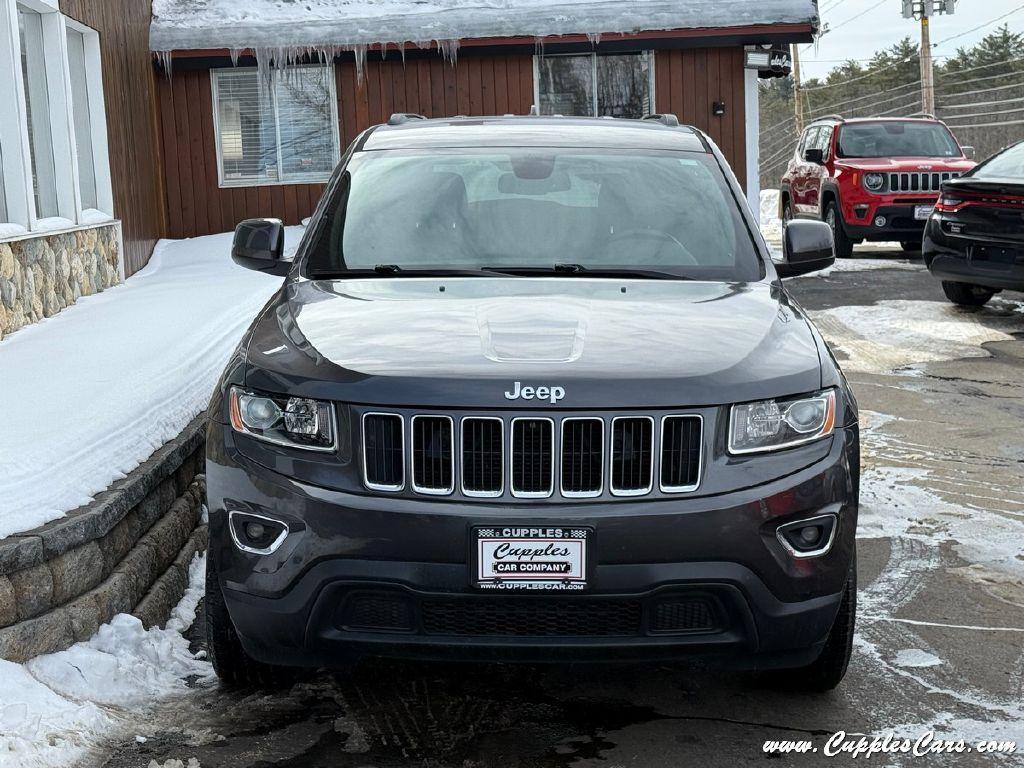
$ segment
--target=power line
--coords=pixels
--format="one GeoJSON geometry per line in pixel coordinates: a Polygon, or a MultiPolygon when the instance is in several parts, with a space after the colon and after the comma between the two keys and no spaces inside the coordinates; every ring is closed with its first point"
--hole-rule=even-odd
{"type": "Polygon", "coordinates": [[[954,119],[958,120],[1007,114],[1019,112],[1024,112],[1024,107],[1020,107],[1003,110],[999,110],[960,115],[956,115],[954,119]]]}
{"type": "Polygon", "coordinates": [[[947,125],[950,129],[957,130],[973,129],[997,127],[1016,125],[1024,125],[1024,119],[1021,120],[1004,121],[976,124],[954,124],[956,125],[948,124],[947,125]]]}
{"type": "Polygon", "coordinates": [[[956,109],[973,108],[983,106],[993,106],[1011,103],[1015,103],[1024,102],[1024,97],[1019,98],[1003,99],[987,101],[967,103],[942,105],[942,109],[956,109]]]}
{"type": "Polygon", "coordinates": [[[951,70],[945,70],[939,73],[939,77],[949,77],[979,70],[986,69],[997,66],[1024,61],[1024,57],[1017,57],[963,69],[951,70]]]}
{"type": "Polygon", "coordinates": [[[948,95],[958,97],[976,95],[1014,88],[1024,86],[1024,81],[1021,81],[1006,85],[974,90],[972,91],[964,91],[948,95]]]}
{"type": "Polygon", "coordinates": [[[1022,4],[993,20],[986,22],[966,31],[942,40],[932,45],[933,49],[953,40],[959,39],[1005,19],[1012,15],[1024,10],[1024,2],[1022,4]]]}

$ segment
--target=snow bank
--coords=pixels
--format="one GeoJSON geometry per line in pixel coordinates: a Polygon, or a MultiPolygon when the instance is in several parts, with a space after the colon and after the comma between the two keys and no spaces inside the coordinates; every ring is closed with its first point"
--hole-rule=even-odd
{"type": "Polygon", "coordinates": [[[777,23],[817,23],[818,14],[813,0],[633,0],[627,3],[616,0],[305,0],[299,4],[293,0],[154,0],[151,30],[151,50],[160,51],[203,48],[260,49],[296,54],[298,48],[356,50],[359,46],[496,37],[544,37],[549,35],[623,33],[647,30],[744,26],[777,23]]]}
{"type": "Polygon", "coordinates": [[[137,718],[139,712],[168,697],[186,691],[185,676],[213,679],[210,665],[192,656],[182,631],[193,624],[205,581],[205,556],[197,555],[190,567],[190,586],[165,628],[144,629],[137,618],[124,614],[118,615],[89,641],[76,644],[64,652],[38,657],[23,666],[0,660],[0,678],[4,682],[0,708],[0,768],[65,768],[82,759],[131,714],[137,718]]]}
{"type": "Polygon", "coordinates": [[[760,227],[765,239],[772,243],[782,243],[782,222],[780,216],[780,189],[766,189],[761,191],[760,198],[760,227]]]}
{"type": "MultiPolygon", "coordinates": [[[[16,405],[6,410],[0,436],[0,538],[36,527],[90,501],[93,496],[136,467],[164,443],[178,434],[207,404],[224,365],[257,311],[280,285],[282,280],[238,267],[230,260],[231,234],[159,243],[148,267],[121,285],[82,299],[59,314],[0,340],[0,368],[6,402],[16,405]]],[[[302,229],[289,227],[286,241],[295,246],[302,229]]]]}

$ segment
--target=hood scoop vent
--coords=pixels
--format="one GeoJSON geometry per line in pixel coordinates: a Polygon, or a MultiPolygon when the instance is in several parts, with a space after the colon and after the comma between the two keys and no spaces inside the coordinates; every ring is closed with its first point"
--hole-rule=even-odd
{"type": "Polygon", "coordinates": [[[577,361],[582,353],[586,330],[586,318],[590,308],[588,302],[567,302],[568,306],[545,307],[531,303],[512,314],[508,304],[482,306],[477,313],[483,354],[490,360],[503,363],[567,363],[577,361]]]}

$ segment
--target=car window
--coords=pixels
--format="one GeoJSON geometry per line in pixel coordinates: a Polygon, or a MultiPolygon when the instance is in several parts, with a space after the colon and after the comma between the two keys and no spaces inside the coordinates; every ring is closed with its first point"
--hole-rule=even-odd
{"type": "Polygon", "coordinates": [[[856,158],[909,157],[962,157],[962,151],[950,132],[945,126],[937,123],[897,121],[878,121],[865,123],[849,124],[840,127],[838,153],[839,157],[856,158]]]}
{"type": "Polygon", "coordinates": [[[815,143],[814,148],[821,150],[825,158],[828,158],[832,134],[832,128],[827,126],[820,128],[815,143]]]}
{"type": "Polygon", "coordinates": [[[377,151],[354,154],[324,215],[328,218],[308,253],[306,274],[333,274],[391,264],[405,270],[543,267],[569,263],[596,270],[631,268],[664,271],[694,279],[744,281],[760,279],[763,267],[735,197],[713,155],[691,152],[503,148],[482,150],[377,151]]]}
{"type": "Polygon", "coordinates": [[[978,167],[971,175],[976,178],[1000,178],[1024,180],[1024,143],[1020,143],[995,156],[978,167]]]}
{"type": "Polygon", "coordinates": [[[799,149],[799,155],[801,159],[805,157],[807,150],[814,148],[820,131],[819,127],[811,127],[805,132],[804,139],[799,149]]]}

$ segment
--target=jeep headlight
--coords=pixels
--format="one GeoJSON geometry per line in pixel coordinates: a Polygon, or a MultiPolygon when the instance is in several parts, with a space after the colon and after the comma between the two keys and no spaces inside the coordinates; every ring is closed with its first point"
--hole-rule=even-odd
{"type": "Polygon", "coordinates": [[[869,191],[876,192],[881,192],[885,184],[885,175],[881,173],[867,173],[864,177],[864,185],[869,191]]]}
{"type": "Polygon", "coordinates": [[[830,389],[812,395],[760,401],[732,406],[730,419],[728,449],[730,454],[746,454],[773,451],[805,444],[832,434],[835,426],[836,396],[835,390],[830,389]]]}
{"type": "Polygon", "coordinates": [[[229,394],[229,414],[232,427],[236,431],[266,442],[289,447],[310,450],[329,451],[335,448],[334,409],[332,403],[299,397],[282,397],[249,391],[233,385],[229,394]]]}

